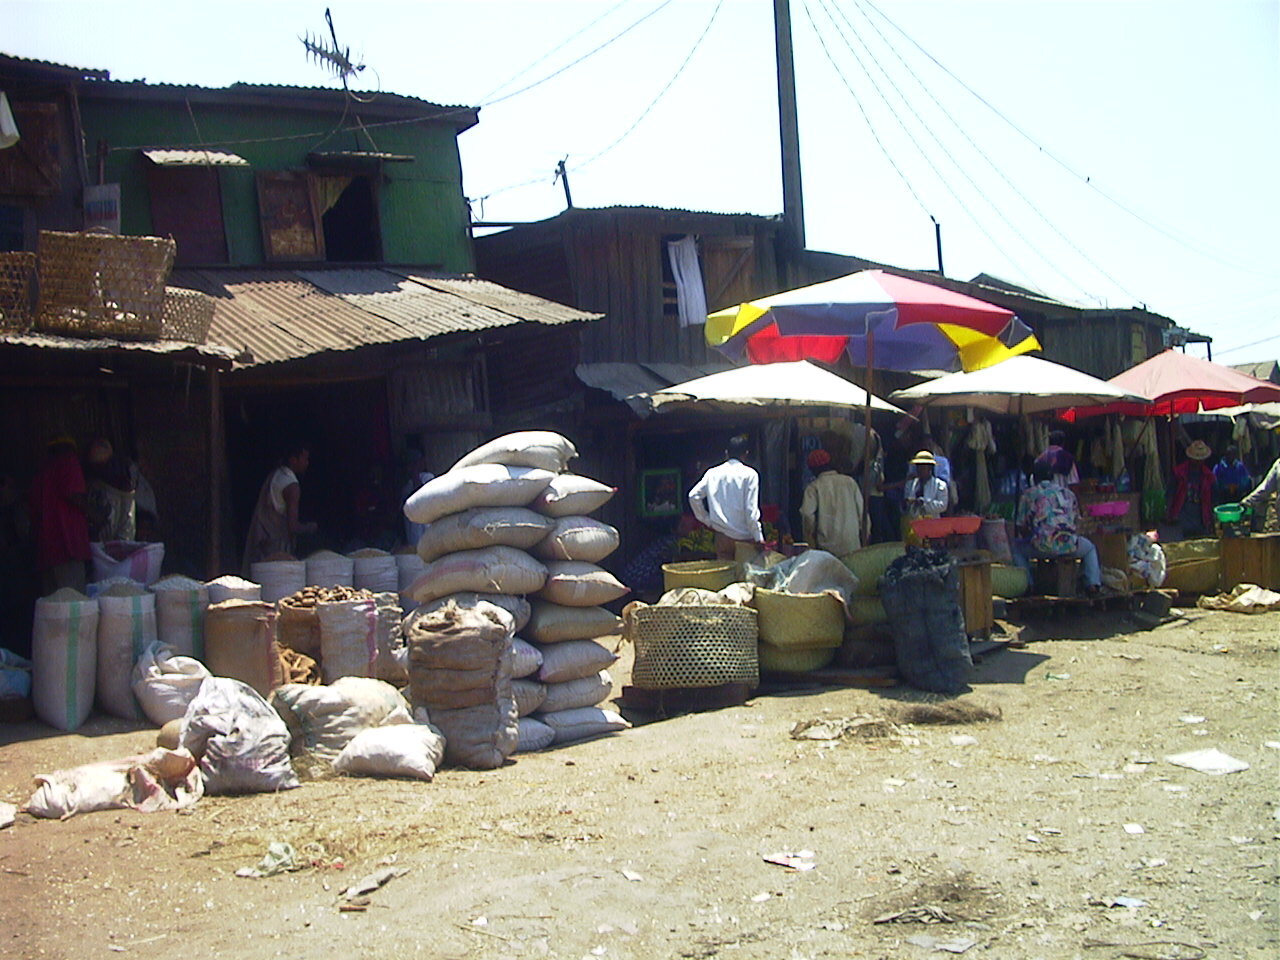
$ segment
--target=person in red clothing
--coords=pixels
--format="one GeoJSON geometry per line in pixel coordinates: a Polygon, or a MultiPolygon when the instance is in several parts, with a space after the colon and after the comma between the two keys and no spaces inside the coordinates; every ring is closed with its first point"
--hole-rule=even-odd
{"type": "Polygon", "coordinates": [[[1212,517],[1214,474],[1206,462],[1212,454],[1211,448],[1202,440],[1195,440],[1186,449],[1188,459],[1174,467],[1175,489],[1168,515],[1169,521],[1180,523],[1184,536],[1204,536],[1212,534],[1214,527],[1212,517]]]}
{"type": "Polygon", "coordinates": [[[33,480],[31,492],[32,519],[36,545],[36,568],[42,579],[42,585],[45,595],[67,586],[83,592],[86,585],[86,563],[91,557],[86,507],[86,484],[74,442],[67,436],[49,442],[45,463],[33,480]]]}

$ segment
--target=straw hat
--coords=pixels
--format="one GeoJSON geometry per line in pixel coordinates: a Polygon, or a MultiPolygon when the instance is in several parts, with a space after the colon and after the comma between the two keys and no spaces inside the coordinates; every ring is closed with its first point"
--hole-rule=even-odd
{"type": "Polygon", "coordinates": [[[831,463],[831,456],[827,451],[820,449],[815,449],[808,454],[807,461],[809,469],[815,471],[831,463]]]}
{"type": "Polygon", "coordinates": [[[920,450],[911,461],[911,464],[936,466],[936,458],[929,450],[920,450]]]}
{"type": "Polygon", "coordinates": [[[1208,444],[1201,440],[1195,440],[1187,447],[1186,452],[1187,456],[1193,460],[1202,461],[1208,459],[1212,453],[1211,449],[1208,444]]]}

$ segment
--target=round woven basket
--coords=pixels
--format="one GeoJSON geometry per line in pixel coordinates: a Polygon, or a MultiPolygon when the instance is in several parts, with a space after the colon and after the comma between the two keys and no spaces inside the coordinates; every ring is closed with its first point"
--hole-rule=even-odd
{"type": "Polygon", "coordinates": [[[826,666],[834,659],[836,652],[834,648],[800,649],[780,648],[769,644],[761,643],[758,650],[759,665],[762,672],[798,673],[812,671],[826,666]]]}
{"type": "Polygon", "coordinates": [[[663,564],[664,592],[683,587],[695,587],[712,591],[718,591],[740,579],[740,569],[737,562],[726,560],[700,560],[663,564]]]}
{"type": "Polygon", "coordinates": [[[624,635],[635,644],[635,658],[632,673],[632,685],[644,689],[659,689],[709,687],[730,683],[746,683],[753,687],[758,684],[757,645],[757,613],[748,608],[725,605],[648,605],[637,603],[628,606],[624,614],[624,635]]]}
{"type": "Polygon", "coordinates": [[[774,647],[789,650],[831,649],[839,646],[843,639],[844,625],[844,614],[840,601],[828,594],[791,594],[756,588],[753,603],[759,615],[759,633],[761,641],[774,647]]]}

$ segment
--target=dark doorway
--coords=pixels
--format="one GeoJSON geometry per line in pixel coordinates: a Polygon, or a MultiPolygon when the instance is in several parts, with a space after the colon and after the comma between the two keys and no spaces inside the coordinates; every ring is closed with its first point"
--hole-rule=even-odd
{"type": "Polygon", "coordinates": [[[332,262],[376,262],[381,260],[378,220],[374,191],[369,176],[355,176],[343,191],[338,200],[322,217],[327,261],[332,262]]]}

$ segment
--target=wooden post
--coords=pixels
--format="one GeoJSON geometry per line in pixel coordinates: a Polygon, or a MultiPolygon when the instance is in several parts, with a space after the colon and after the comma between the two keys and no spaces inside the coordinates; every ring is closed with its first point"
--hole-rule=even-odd
{"type": "Polygon", "coordinates": [[[796,97],[789,0],[774,0],[775,40],[783,190],[783,234],[788,244],[797,251],[805,248],[805,236],[796,97]]]}
{"type": "Polygon", "coordinates": [[[208,570],[209,580],[221,575],[223,518],[222,512],[225,472],[225,443],[220,372],[215,367],[209,366],[209,479],[210,501],[208,570]]]}
{"type": "Polygon", "coordinates": [[[865,411],[864,462],[862,500],[862,516],[860,522],[860,541],[864,547],[870,543],[870,536],[867,530],[871,479],[872,475],[871,442],[872,435],[871,410],[873,379],[874,337],[872,330],[868,325],[866,340],[866,369],[867,373],[865,388],[866,395],[864,413],[865,411]]]}

